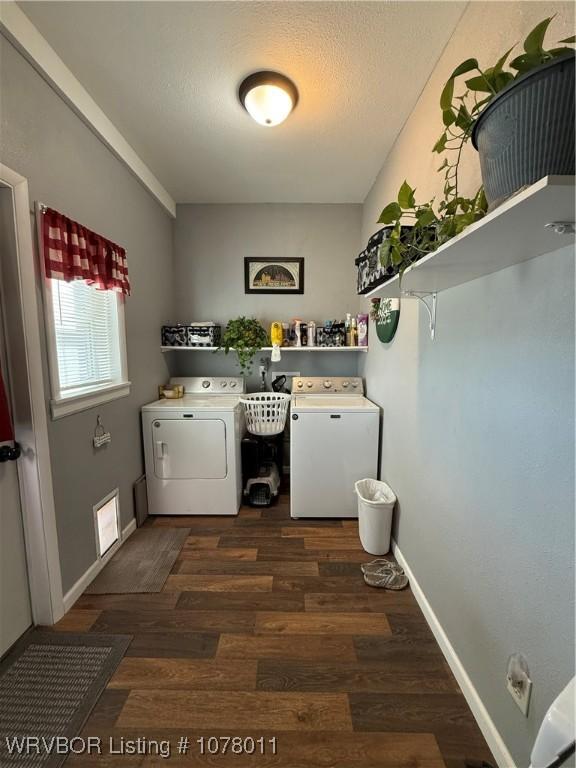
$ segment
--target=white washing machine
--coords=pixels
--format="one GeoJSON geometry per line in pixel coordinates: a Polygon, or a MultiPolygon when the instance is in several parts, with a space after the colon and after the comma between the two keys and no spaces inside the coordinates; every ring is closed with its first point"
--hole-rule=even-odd
{"type": "Polygon", "coordinates": [[[290,481],[291,495],[291,517],[296,518],[357,518],[357,499],[353,485],[358,479],[377,478],[380,414],[380,408],[365,397],[362,379],[357,377],[336,377],[330,378],[309,377],[293,379],[291,410],[291,445],[290,449],[291,469],[290,481]]]}
{"type": "Polygon", "coordinates": [[[142,421],[149,511],[150,515],[236,515],[240,507],[242,495],[241,440],[245,430],[243,409],[238,399],[246,391],[243,377],[212,378],[204,377],[172,378],[170,383],[184,385],[184,397],[179,399],[162,399],[142,407],[142,421]]]}

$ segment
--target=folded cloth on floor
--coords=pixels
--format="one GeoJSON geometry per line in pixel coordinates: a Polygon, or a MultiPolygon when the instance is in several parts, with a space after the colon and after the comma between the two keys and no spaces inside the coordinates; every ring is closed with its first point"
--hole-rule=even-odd
{"type": "Polygon", "coordinates": [[[380,558],[365,564],[361,565],[365,583],[370,586],[394,590],[400,590],[405,588],[408,584],[408,579],[403,570],[396,562],[384,558],[380,558]]]}

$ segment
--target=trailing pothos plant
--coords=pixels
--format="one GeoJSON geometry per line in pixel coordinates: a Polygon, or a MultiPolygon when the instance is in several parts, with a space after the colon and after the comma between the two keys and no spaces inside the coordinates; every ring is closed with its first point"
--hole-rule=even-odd
{"type": "Polygon", "coordinates": [[[458,172],[463,149],[471,136],[474,125],[481,113],[498,93],[520,76],[558,58],[573,54],[573,49],[568,46],[576,42],[575,36],[561,40],[556,47],[544,49],[544,40],[553,16],[540,21],[524,40],[522,53],[506,64],[515,46],[506,51],[492,66],[482,69],[475,57],[465,60],[455,68],[444,86],[440,98],[444,130],[434,146],[433,152],[447,155],[438,169],[444,176],[443,197],[436,206],[434,200],[422,203],[416,203],[414,191],[406,181],[402,184],[396,201],[389,203],[383,210],[378,222],[392,227],[388,238],[382,243],[380,257],[384,267],[394,266],[401,274],[414,261],[433,251],[486,214],[487,204],[482,186],[471,199],[460,194],[458,172]],[[464,75],[466,90],[455,96],[456,85],[464,75]]]}
{"type": "Polygon", "coordinates": [[[416,203],[415,190],[405,180],[399,190],[396,201],[389,203],[382,211],[378,222],[391,227],[388,237],[384,239],[380,247],[380,260],[384,267],[395,267],[401,276],[407,267],[463,231],[467,226],[483,217],[488,209],[482,186],[472,199],[460,196],[447,198],[446,194],[435,210],[435,199],[422,203],[416,203]]]}
{"type": "Polygon", "coordinates": [[[224,350],[227,355],[231,351],[236,353],[240,369],[243,374],[251,373],[252,367],[252,361],[256,353],[264,346],[268,345],[268,336],[264,328],[256,319],[241,316],[228,322],[219,348],[224,350]]]}
{"type": "MultiPolygon", "coordinates": [[[[515,46],[506,51],[492,66],[482,69],[476,58],[469,58],[458,65],[448,79],[441,93],[440,100],[444,129],[432,150],[439,154],[450,153],[450,159],[445,158],[438,170],[444,173],[445,183],[444,192],[446,205],[459,197],[458,184],[458,173],[461,154],[466,143],[470,139],[475,122],[494,97],[517,78],[554,60],[572,54],[574,49],[567,46],[576,43],[575,35],[559,41],[556,48],[544,49],[544,41],[548,28],[554,16],[540,21],[524,40],[522,53],[506,64],[515,46]],[[465,91],[455,96],[456,86],[465,75],[465,91]]],[[[438,210],[443,210],[441,203],[438,210]]]]}

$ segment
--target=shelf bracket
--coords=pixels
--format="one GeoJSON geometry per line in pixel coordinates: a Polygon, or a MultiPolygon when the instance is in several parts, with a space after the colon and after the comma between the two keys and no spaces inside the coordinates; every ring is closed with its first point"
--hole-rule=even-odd
{"type": "Polygon", "coordinates": [[[437,299],[437,292],[428,293],[413,291],[403,291],[402,296],[406,298],[414,298],[419,300],[425,307],[427,311],[429,319],[429,328],[431,341],[435,339],[437,299]]]}

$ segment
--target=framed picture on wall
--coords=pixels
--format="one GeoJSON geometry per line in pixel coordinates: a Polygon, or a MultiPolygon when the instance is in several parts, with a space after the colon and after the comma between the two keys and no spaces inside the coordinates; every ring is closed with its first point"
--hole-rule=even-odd
{"type": "Polygon", "coordinates": [[[245,294],[304,294],[304,258],[287,258],[275,260],[274,259],[245,257],[244,261],[245,281],[245,294]]]}

